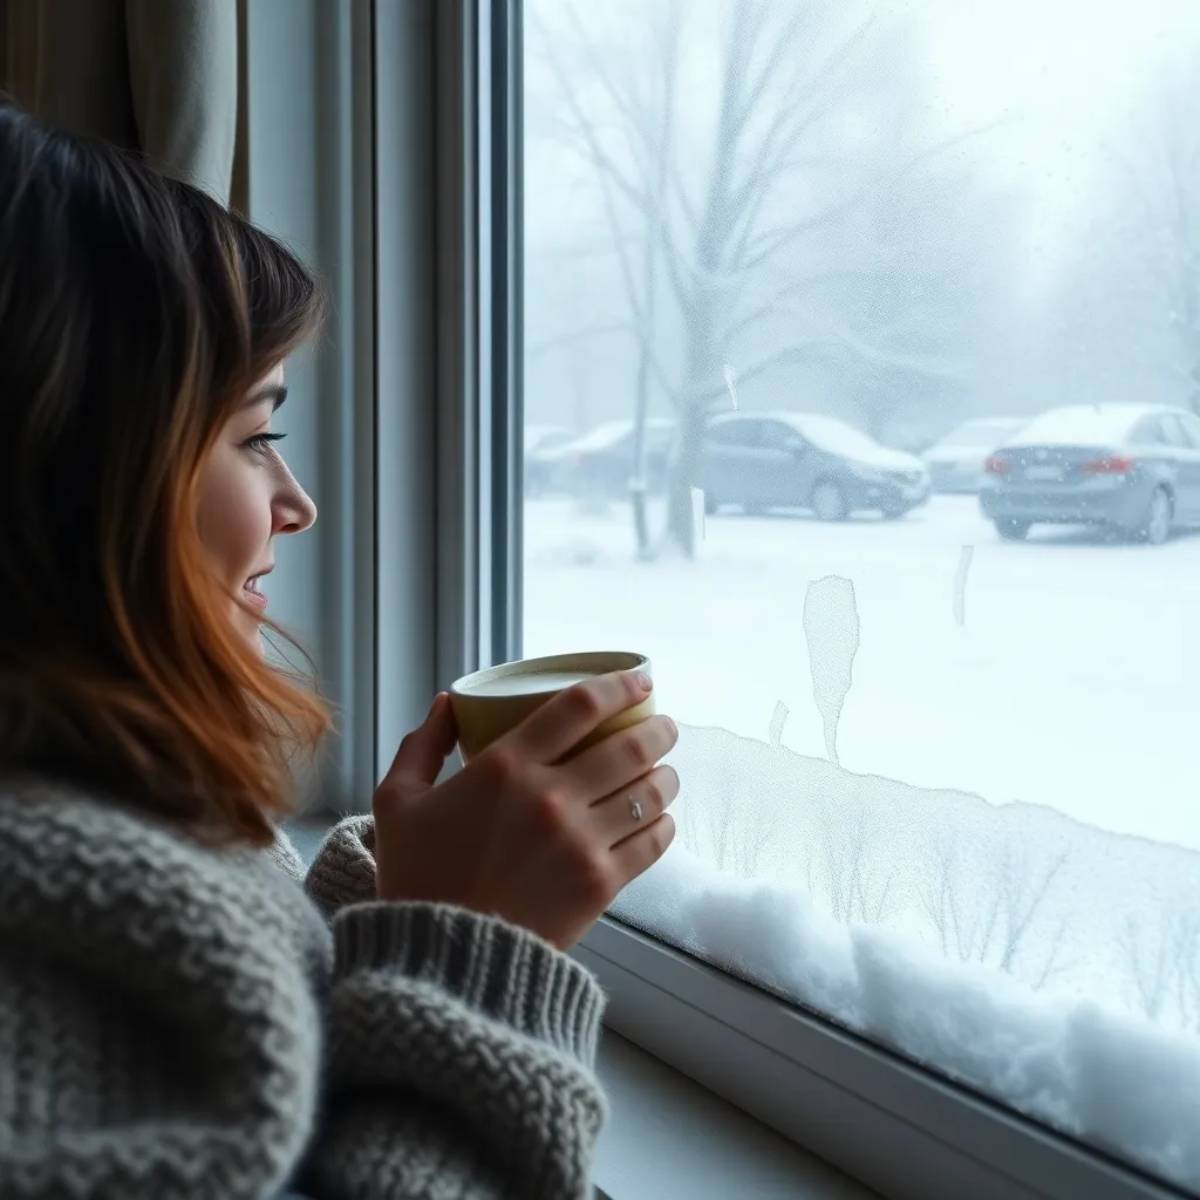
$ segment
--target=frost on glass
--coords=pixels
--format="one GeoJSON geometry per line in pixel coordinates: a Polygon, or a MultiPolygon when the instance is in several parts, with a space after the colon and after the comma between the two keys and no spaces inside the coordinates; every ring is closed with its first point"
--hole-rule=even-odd
{"type": "Polygon", "coordinates": [[[812,682],[812,694],[822,721],[826,753],[831,762],[838,762],[837,731],[843,705],[852,683],[854,657],[858,649],[859,624],[852,580],[839,577],[827,577],[811,582],[805,594],[803,622],[812,682]]]}
{"type": "MultiPolygon", "coordinates": [[[[1181,448],[1175,536],[1155,547],[1108,528],[1035,526],[1025,541],[1004,541],[979,508],[987,455],[1004,441],[1087,450],[1123,436],[1130,403],[1200,410],[1200,13],[1194,1],[961,0],[529,0],[526,6],[525,419],[574,438],[559,450],[526,452],[524,652],[624,647],[652,656],[659,704],[681,723],[677,846],[617,901],[621,917],[1071,1133],[1195,1188],[1200,1181],[1200,807],[1195,800],[1200,621],[1200,449],[1181,448]],[[964,464],[957,487],[901,510],[813,511],[810,494],[773,502],[761,488],[797,476],[810,449],[839,458],[860,482],[903,471],[940,442],[964,464]],[[723,496],[709,477],[711,417],[779,414],[775,434],[750,432],[730,449],[723,496]]],[[[1053,486],[1055,458],[1027,459],[1053,486]]]]}

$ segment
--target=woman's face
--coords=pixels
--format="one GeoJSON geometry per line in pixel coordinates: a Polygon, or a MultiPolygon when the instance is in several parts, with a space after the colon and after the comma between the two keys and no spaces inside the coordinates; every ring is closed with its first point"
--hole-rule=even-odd
{"type": "Polygon", "coordinates": [[[285,396],[282,363],[250,390],[243,405],[230,416],[201,471],[198,516],[199,534],[216,565],[220,578],[243,603],[231,600],[233,622],[257,648],[261,648],[257,615],[268,607],[263,578],[274,566],[272,540],[276,534],[302,532],[314,524],[317,508],[292,475],[272,442],[283,436],[272,431],[272,415],[285,396]]]}

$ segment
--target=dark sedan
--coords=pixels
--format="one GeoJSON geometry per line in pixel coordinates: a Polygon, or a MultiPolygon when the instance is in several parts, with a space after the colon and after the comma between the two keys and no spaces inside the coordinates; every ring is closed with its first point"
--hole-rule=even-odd
{"type": "Polygon", "coordinates": [[[1167,406],[1129,403],[1068,406],[1046,411],[990,456],[986,463],[987,481],[981,495],[981,508],[1004,539],[1022,540],[1035,523],[1088,524],[1106,527],[1157,545],[1167,540],[1174,528],[1200,525],[1200,418],[1185,410],[1167,406]]]}
{"type": "MultiPolygon", "coordinates": [[[[545,490],[580,496],[620,498],[628,495],[634,472],[635,429],[633,421],[626,419],[605,422],[581,436],[544,450],[540,449],[530,456],[545,490]]],[[[645,421],[645,463],[646,487],[651,492],[661,492],[666,486],[668,456],[675,436],[675,422],[669,418],[651,417],[645,421]]]]}
{"type": "Polygon", "coordinates": [[[709,513],[724,505],[735,505],[750,513],[776,507],[806,508],[823,520],[840,520],[858,510],[876,510],[887,518],[898,518],[927,500],[930,488],[928,471],[920,460],[904,452],[885,448],[864,433],[831,417],[810,413],[783,411],[768,413],[724,414],[713,419],[708,426],[703,452],[703,485],[709,513]]]}

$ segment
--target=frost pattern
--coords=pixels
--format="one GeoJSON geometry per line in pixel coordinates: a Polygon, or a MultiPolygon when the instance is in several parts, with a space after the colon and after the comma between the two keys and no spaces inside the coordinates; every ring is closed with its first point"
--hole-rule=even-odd
{"type": "Polygon", "coordinates": [[[678,841],[658,865],[626,888],[612,909],[621,919],[1011,1104],[1020,1110],[1196,1189],[1200,1181],[1200,854],[1097,830],[1036,805],[995,805],[963,792],[930,790],[846,771],[837,764],[718,730],[684,727],[672,761],[688,784],[686,802],[676,806],[678,841]],[[1117,891],[1124,897],[1118,910],[1108,898],[1117,891]]]}
{"type": "Polygon", "coordinates": [[[838,762],[837,731],[844,702],[852,683],[852,669],[859,642],[859,621],[853,582],[845,577],[830,576],[811,582],[806,591],[803,614],[803,624],[808,647],[814,699],[823,722],[826,752],[831,762],[838,762]]]}

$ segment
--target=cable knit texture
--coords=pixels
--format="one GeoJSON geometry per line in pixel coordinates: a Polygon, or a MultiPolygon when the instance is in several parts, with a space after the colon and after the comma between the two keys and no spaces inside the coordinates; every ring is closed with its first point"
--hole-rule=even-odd
{"type": "Polygon", "coordinates": [[[301,889],[302,864],[284,837],[269,851],[205,847],[167,823],[110,800],[39,780],[0,786],[0,1195],[6,1199],[265,1200],[289,1185],[319,1200],[586,1197],[591,1153],[606,1110],[592,1067],[602,1004],[599,988],[583,968],[535,936],[494,919],[444,905],[375,903],[370,818],[350,818],[328,837],[301,889]]]}

